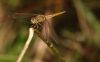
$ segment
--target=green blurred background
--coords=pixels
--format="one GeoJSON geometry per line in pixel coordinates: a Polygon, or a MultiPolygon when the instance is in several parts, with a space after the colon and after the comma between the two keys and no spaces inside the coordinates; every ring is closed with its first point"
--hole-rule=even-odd
{"type": "MultiPolygon", "coordinates": [[[[53,18],[52,25],[53,25],[52,28],[54,29],[54,33],[57,35],[55,36],[52,31],[51,34],[52,38],[58,39],[57,40],[57,45],[52,47],[58,48],[57,49],[60,53],[57,55],[62,55],[62,58],[63,56],[65,62],[100,62],[100,53],[99,55],[100,49],[100,9],[100,0],[0,0],[0,62],[16,62],[17,59],[28,37],[28,29],[30,26],[30,20],[32,16],[33,15],[14,15],[12,14],[19,13],[29,13],[34,15],[35,14],[45,14],[49,12],[50,14],[62,11],[66,11],[66,13],[57,17],[53,18]],[[58,38],[55,37],[57,36],[58,38]]],[[[38,34],[35,34],[29,47],[22,61],[23,62],[58,62],[59,60],[60,59],[55,56],[58,56],[54,53],[52,51],[38,36],[38,34]]]]}

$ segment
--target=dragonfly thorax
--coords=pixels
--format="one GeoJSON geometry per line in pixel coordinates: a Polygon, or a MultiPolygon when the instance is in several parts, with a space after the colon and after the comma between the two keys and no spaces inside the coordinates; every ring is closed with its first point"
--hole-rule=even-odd
{"type": "Polygon", "coordinates": [[[47,18],[43,15],[39,15],[35,17],[33,17],[31,18],[31,22],[34,24],[41,23],[39,22],[44,22],[46,19],[47,18]]]}

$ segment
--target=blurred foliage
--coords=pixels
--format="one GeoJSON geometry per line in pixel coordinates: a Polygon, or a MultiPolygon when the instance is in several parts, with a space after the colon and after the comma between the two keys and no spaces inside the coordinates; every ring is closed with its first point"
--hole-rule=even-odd
{"type": "MultiPolygon", "coordinates": [[[[60,49],[60,51],[63,57],[65,58],[66,62],[100,62],[100,53],[99,55],[100,49],[100,28],[100,19],[99,19],[95,16],[98,14],[100,14],[100,2],[99,0],[62,0],[62,1],[66,2],[61,5],[64,5],[63,9],[67,12],[67,15],[58,16],[58,18],[54,18],[54,27],[56,32],[61,39],[63,41],[67,41],[65,42],[60,42],[58,46],[57,44],[58,49],[60,49]],[[95,14],[96,11],[99,11],[99,12],[95,14]],[[95,11],[93,11],[94,9],[95,11]],[[64,45],[61,45],[62,44],[64,45]],[[65,47],[67,48],[64,48],[65,47]]],[[[29,27],[27,23],[26,23],[22,21],[29,21],[30,17],[28,18],[26,18],[27,20],[23,19],[25,18],[20,19],[19,18],[15,19],[11,19],[8,17],[9,15],[17,12],[30,13],[46,13],[44,12],[48,9],[46,7],[48,6],[51,5],[49,9],[54,9],[53,6],[57,4],[60,4],[57,0],[54,0],[57,2],[55,3],[54,4],[53,0],[49,1],[50,0],[7,0],[9,1],[4,0],[0,0],[0,7],[3,7],[1,8],[0,9],[0,35],[1,33],[0,38],[0,62],[15,62],[18,57],[18,56],[22,49],[27,39],[28,35],[28,29],[29,27]],[[47,1],[51,3],[45,4],[43,4],[47,1]],[[6,11],[4,12],[2,14],[2,11],[6,11]],[[44,5],[48,5],[46,6],[44,5]],[[34,10],[35,9],[37,10],[34,10]],[[5,36],[2,36],[3,35],[5,36]]],[[[40,49],[42,49],[42,48],[41,45],[39,45],[38,46],[36,42],[37,37],[35,36],[26,54],[25,55],[23,62],[34,62],[35,60],[35,56],[37,57],[36,53],[38,52],[35,50],[39,48],[39,46],[41,47],[40,49]]],[[[55,59],[60,60],[56,58],[48,48],[47,47],[46,53],[44,54],[41,62],[52,62],[56,62],[55,59]],[[54,61],[53,60],[54,58],[54,61]]],[[[40,59],[41,55],[40,58],[38,55],[39,59],[40,59]]],[[[100,15],[98,16],[99,18],[100,16],[100,15]]],[[[40,51],[41,53],[43,52],[41,51],[40,51]]],[[[39,39],[38,41],[40,41],[39,39]]]]}
{"type": "Polygon", "coordinates": [[[9,0],[8,4],[9,4],[14,7],[20,4],[20,0],[9,0]]]}

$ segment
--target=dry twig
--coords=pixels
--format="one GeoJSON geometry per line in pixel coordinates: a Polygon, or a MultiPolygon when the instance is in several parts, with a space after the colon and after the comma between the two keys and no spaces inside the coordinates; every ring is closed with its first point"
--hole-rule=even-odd
{"type": "Polygon", "coordinates": [[[29,36],[27,40],[23,49],[16,62],[21,62],[24,55],[28,48],[30,43],[31,43],[32,38],[34,34],[34,32],[33,28],[29,28],[29,36]]]}

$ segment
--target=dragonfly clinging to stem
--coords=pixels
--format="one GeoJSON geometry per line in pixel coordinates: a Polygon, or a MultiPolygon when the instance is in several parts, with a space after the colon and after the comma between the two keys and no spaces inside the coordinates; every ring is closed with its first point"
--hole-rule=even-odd
{"type": "Polygon", "coordinates": [[[48,20],[59,15],[60,15],[66,12],[65,11],[59,12],[59,13],[55,13],[50,15],[37,15],[36,17],[33,17],[31,18],[31,22],[34,25],[33,28],[37,30],[39,28],[38,25],[42,25],[40,23],[48,20]],[[35,26],[35,28],[34,27],[35,26]],[[34,24],[35,24],[35,25],[34,24]],[[37,28],[36,28],[37,27],[37,28]]]}
{"type": "Polygon", "coordinates": [[[40,31],[38,30],[40,26],[41,28],[41,23],[45,21],[49,21],[47,20],[62,14],[66,12],[65,11],[61,11],[63,12],[56,13],[49,15],[38,15],[34,17],[31,18],[31,22],[33,26],[29,29],[29,33],[30,31],[29,36],[27,40],[23,49],[22,50],[22,51],[17,60],[17,62],[21,62],[23,57],[25,53],[28,48],[33,36],[35,31],[37,31],[35,32],[40,31]]]}

